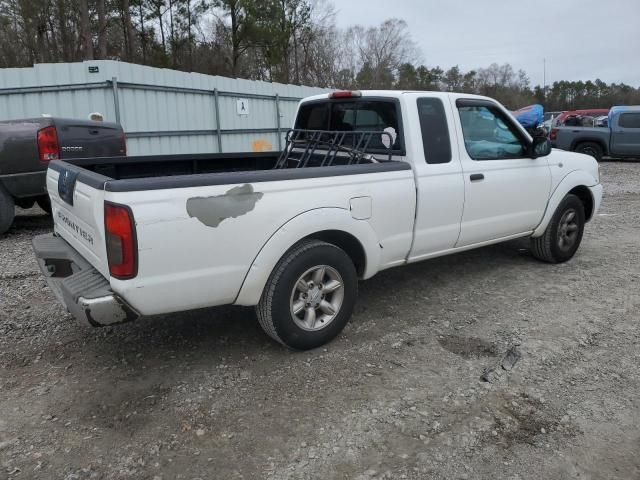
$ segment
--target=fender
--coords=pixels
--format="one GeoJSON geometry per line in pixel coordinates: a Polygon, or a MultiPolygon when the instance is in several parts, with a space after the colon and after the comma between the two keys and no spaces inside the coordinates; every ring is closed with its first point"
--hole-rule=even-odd
{"type": "Polygon", "coordinates": [[[270,275],[277,263],[287,251],[297,242],[315,233],[328,230],[336,230],[351,234],[360,242],[364,250],[366,259],[366,266],[363,278],[368,278],[372,276],[378,271],[380,264],[380,246],[375,232],[367,221],[353,219],[349,210],[334,207],[314,209],[304,212],[291,219],[280,227],[269,239],[256,256],[244,280],[234,305],[253,306],[258,303],[270,275]]]}
{"type": "MultiPolygon", "coordinates": [[[[575,187],[582,186],[593,187],[596,183],[592,175],[585,171],[579,170],[574,170],[568,174],[559,182],[548,201],[542,220],[533,232],[532,237],[538,237],[542,235],[546,229],[552,217],[563,198],[575,187]]],[[[596,199],[593,199],[596,206],[596,199]]]]}

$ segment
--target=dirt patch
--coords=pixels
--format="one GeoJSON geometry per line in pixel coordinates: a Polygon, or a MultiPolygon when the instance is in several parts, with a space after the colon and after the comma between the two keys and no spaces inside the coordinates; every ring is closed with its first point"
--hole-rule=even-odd
{"type": "Polygon", "coordinates": [[[637,286],[640,281],[640,165],[628,162],[607,162],[600,164],[606,194],[601,212],[588,226],[576,259],[561,265],[547,265],[521,254],[528,242],[517,241],[386,271],[360,285],[360,300],[353,319],[339,338],[323,348],[298,354],[285,350],[262,334],[252,309],[229,307],[168,316],[99,329],[81,328],[58,304],[39,273],[30,245],[32,235],[50,231],[50,219],[37,210],[19,211],[14,227],[0,241],[0,479],[151,479],[158,478],[291,479],[476,479],[601,478],[627,480],[640,477],[640,377],[638,370],[640,335],[637,286]],[[496,383],[480,381],[482,369],[497,363],[511,345],[519,345],[522,356],[513,370],[504,370],[496,383]]]}
{"type": "Polygon", "coordinates": [[[493,343],[476,337],[464,337],[456,335],[439,335],[437,341],[446,350],[464,358],[491,357],[496,357],[498,354],[497,346],[493,343]]]}
{"type": "Polygon", "coordinates": [[[515,443],[523,443],[535,446],[542,441],[547,441],[549,435],[558,434],[565,436],[574,436],[578,433],[576,427],[565,421],[565,425],[560,423],[566,412],[559,412],[555,407],[523,394],[517,395],[502,395],[497,398],[495,404],[500,407],[494,412],[495,430],[501,439],[496,443],[507,449],[512,448],[515,443]]]}

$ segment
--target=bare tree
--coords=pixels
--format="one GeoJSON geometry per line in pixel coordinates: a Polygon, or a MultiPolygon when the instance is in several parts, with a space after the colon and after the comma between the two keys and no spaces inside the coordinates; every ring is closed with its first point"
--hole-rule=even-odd
{"type": "Polygon", "coordinates": [[[144,5],[143,7],[144,1],[142,0],[138,0],[138,9],[140,32],[140,39],[142,54],[142,63],[145,64],[147,63],[147,41],[145,33],[145,24],[144,5]]]}
{"type": "Polygon", "coordinates": [[[125,39],[125,50],[127,54],[126,57],[130,60],[135,60],[135,36],[131,20],[130,4],[130,0],[122,0],[122,11],[123,31],[125,39]]]}
{"type": "Polygon", "coordinates": [[[160,37],[163,57],[163,60],[166,53],[166,37],[164,29],[163,15],[164,15],[165,0],[150,0],[152,11],[152,16],[158,23],[160,33],[160,37]]]}
{"type": "Polygon", "coordinates": [[[68,12],[67,13],[68,5],[67,0],[56,0],[56,10],[57,20],[56,27],[60,35],[60,42],[62,46],[62,60],[69,62],[74,60],[73,55],[74,36],[74,31],[70,24],[68,12]]]}
{"type": "Polygon", "coordinates": [[[96,5],[98,20],[98,58],[103,59],[107,58],[107,21],[105,0],[96,0],[96,5]]]}
{"type": "Polygon", "coordinates": [[[169,15],[170,37],[171,57],[171,64],[175,69],[176,63],[176,43],[174,27],[173,16],[173,0],[168,0],[169,5],[168,9],[169,15]]]}
{"type": "Polygon", "coordinates": [[[217,22],[217,26],[218,30],[227,36],[231,49],[229,61],[231,74],[234,78],[240,74],[240,65],[242,57],[252,45],[252,36],[254,32],[254,23],[255,19],[247,9],[242,0],[215,0],[214,5],[221,11],[222,15],[228,17],[228,21],[221,19],[217,22]]]}
{"type": "Polygon", "coordinates": [[[79,4],[78,4],[80,16],[80,31],[82,59],[85,60],[91,60],[94,58],[93,51],[93,44],[90,26],[90,17],[88,0],[79,0],[79,4]]]}
{"type": "Polygon", "coordinates": [[[531,86],[527,73],[515,70],[510,64],[496,64],[466,72],[456,66],[451,68],[421,65],[419,52],[412,40],[406,23],[397,19],[390,19],[375,27],[356,26],[346,29],[336,28],[336,11],[331,0],[11,0],[10,0],[0,0],[0,68],[28,66],[38,62],[56,62],[108,57],[162,67],[169,65],[176,69],[259,80],[281,81],[336,88],[388,88],[459,91],[489,95],[514,108],[539,101],[548,109],[586,108],[640,103],[640,89],[622,84],[607,84],[601,81],[559,81],[548,87],[531,86]],[[131,18],[130,8],[134,8],[135,22],[131,18]]]}
{"type": "Polygon", "coordinates": [[[406,21],[398,19],[388,19],[379,26],[366,29],[359,25],[350,28],[346,35],[355,46],[361,74],[360,80],[366,87],[381,88],[389,88],[400,66],[407,63],[413,63],[419,58],[419,53],[415,44],[411,38],[406,21]]]}

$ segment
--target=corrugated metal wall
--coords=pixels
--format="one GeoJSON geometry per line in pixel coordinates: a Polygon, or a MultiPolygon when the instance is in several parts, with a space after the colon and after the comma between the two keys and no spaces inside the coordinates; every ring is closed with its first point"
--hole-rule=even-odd
{"type": "Polygon", "coordinates": [[[34,117],[44,114],[84,119],[92,112],[102,112],[106,121],[120,122],[127,133],[129,154],[232,152],[236,151],[277,150],[285,131],[292,125],[298,101],[304,97],[326,92],[326,89],[235,79],[149,67],[113,61],[87,61],[79,63],[55,64],[38,64],[30,68],[0,69],[0,120],[34,117]],[[249,114],[238,114],[239,100],[243,100],[249,114]]]}

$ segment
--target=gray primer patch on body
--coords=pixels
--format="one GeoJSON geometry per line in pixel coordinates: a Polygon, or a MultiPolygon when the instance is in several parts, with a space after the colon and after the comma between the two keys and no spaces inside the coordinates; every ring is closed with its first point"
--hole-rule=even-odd
{"type": "Polygon", "coordinates": [[[236,218],[245,214],[253,210],[257,202],[263,197],[263,193],[258,193],[254,192],[253,186],[249,184],[234,187],[222,195],[206,197],[193,197],[188,199],[186,207],[188,215],[196,218],[205,225],[212,227],[217,227],[224,220],[230,218],[236,218]]]}

